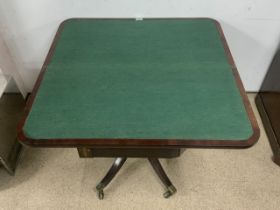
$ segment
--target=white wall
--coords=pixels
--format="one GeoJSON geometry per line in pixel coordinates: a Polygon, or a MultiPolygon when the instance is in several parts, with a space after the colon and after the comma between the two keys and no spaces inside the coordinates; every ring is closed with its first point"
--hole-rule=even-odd
{"type": "MultiPolygon", "coordinates": [[[[0,27],[0,80],[2,80],[1,84],[0,85],[0,99],[3,92],[3,91],[12,92],[16,92],[20,91],[25,98],[27,91],[24,84],[24,83],[20,74],[18,70],[19,69],[15,60],[11,54],[9,49],[4,39],[1,35],[3,34],[1,29],[5,28],[4,27],[0,27]]],[[[1,18],[0,21],[0,26],[2,26],[1,22],[1,18]]]]}
{"type": "Polygon", "coordinates": [[[247,91],[254,91],[258,90],[267,69],[275,52],[280,40],[280,0],[23,0],[0,0],[0,17],[5,24],[5,37],[9,47],[13,55],[21,65],[20,73],[28,90],[31,90],[41,67],[59,23],[65,19],[72,17],[133,17],[137,16],[148,17],[196,17],[200,16],[216,18],[221,23],[237,66],[247,91]]]}

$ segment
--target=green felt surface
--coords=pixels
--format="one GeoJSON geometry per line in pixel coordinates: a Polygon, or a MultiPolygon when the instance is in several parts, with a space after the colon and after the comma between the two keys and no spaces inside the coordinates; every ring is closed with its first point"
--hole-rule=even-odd
{"type": "Polygon", "coordinates": [[[205,19],[187,20],[145,20],[141,21],[129,20],[73,20],[66,22],[51,60],[33,105],[23,129],[27,137],[36,139],[69,138],[123,138],[158,139],[245,140],[252,135],[252,129],[239,92],[232,73],[231,67],[228,63],[218,31],[213,21],[205,19]]]}

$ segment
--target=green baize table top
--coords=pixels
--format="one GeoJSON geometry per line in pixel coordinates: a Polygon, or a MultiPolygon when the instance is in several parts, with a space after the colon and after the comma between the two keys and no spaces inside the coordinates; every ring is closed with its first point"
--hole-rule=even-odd
{"type": "Polygon", "coordinates": [[[129,20],[95,20],[87,19],[77,20],[73,19],[65,22],[54,51],[43,78],[30,112],[24,125],[23,130],[26,136],[39,141],[43,139],[63,139],[68,138],[89,139],[93,138],[112,139],[116,138],[145,139],[214,140],[246,140],[252,135],[253,131],[229,63],[217,28],[214,21],[206,19],[145,20],[141,21],[129,20]]]}

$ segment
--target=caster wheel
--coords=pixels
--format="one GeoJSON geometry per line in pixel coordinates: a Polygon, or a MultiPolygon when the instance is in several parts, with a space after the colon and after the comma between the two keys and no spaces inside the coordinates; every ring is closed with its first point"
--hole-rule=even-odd
{"type": "Polygon", "coordinates": [[[172,194],[172,192],[171,191],[167,191],[163,194],[164,198],[169,198],[172,194]]]}
{"type": "Polygon", "coordinates": [[[172,185],[168,187],[166,192],[163,194],[164,198],[168,198],[177,192],[176,188],[172,185]]]}
{"type": "Polygon", "coordinates": [[[99,190],[97,193],[97,195],[99,199],[99,200],[103,200],[104,198],[104,194],[103,190],[99,190]]]}

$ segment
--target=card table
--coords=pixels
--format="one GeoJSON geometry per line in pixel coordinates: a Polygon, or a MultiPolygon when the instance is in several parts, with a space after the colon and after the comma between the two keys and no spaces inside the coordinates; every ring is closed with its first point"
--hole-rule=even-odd
{"type": "Polygon", "coordinates": [[[36,83],[27,103],[24,115],[18,126],[18,137],[21,143],[37,147],[76,147],[81,157],[116,157],[115,161],[103,180],[96,187],[100,200],[105,196],[103,191],[129,157],[147,158],[166,187],[164,197],[168,197],[177,191],[164,171],[158,158],[177,158],[188,147],[227,148],[245,148],[254,144],[259,136],[259,129],[257,124],[221,27],[217,21],[207,18],[144,19],[140,21],[132,19],[102,19],[78,18],[64,21],[59,28],[36,83]]]}

